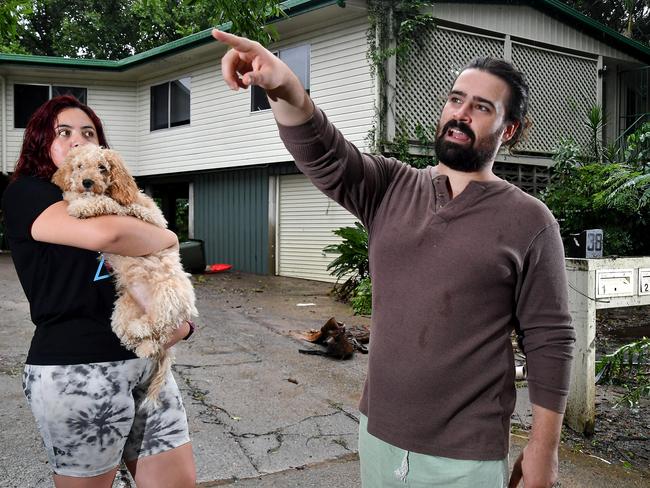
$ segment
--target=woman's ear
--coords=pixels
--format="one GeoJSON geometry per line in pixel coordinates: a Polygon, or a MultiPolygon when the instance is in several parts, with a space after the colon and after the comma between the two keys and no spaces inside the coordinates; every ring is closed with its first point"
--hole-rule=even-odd
{"type": "Polygon", "coordinates": [[[108,189],[108,195],[121,205],[126,206],[134,203],[137,201],[139,190],[134,180],[128,171],[122,159],[117,152],[110,150],[102,150],[102,154],[107,161],[110,167],[111,184],[108,189]]]}

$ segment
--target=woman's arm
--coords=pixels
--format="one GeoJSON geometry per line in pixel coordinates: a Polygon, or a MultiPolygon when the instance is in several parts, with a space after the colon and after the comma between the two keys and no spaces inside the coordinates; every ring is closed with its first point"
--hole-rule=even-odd
{"type": "Polygon", "coordinates": [[[64,200],[51,205],[38,216],[32,225],[31,234],[35,240],[54,244],[58,244],[128,256],[142,256],[171,247],[178,246],[178,240],[175,234],[167,229],[162,229],[133,217],[108,215],[84,219],[78,219],[69,215],[66,209],[68,204],[64,200]]]}

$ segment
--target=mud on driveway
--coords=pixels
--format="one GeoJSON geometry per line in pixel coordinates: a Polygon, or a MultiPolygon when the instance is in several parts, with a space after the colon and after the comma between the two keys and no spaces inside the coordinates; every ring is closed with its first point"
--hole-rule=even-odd
{"type": "MultiPolygon", "coordinates": [[[[237,309],[243,313],[257,318],[259,322],[281,334],[289,336],[291,331],[319,329],[331,315],[348,326],[370,326],[370,318],[354,315],[350,307],[333,299],[331,295],[332,284],[299,279],[247,274],[235,272],[228,272],[208,275],[195,275],[195,285],[198,293],[217,297],[219,307],[237,309]]],[[[608,462],[648,476],[650,486],[650,399],[643,399],[637,408],[616,407],[616,401],[623,393],[622,387],[598,385],[596,403],[596,432],[589,438],[565,428],[563,434],[563,446],[568,450],[592,456],[605,467],[608,462]]],[[[626,330],[632,327],[633,334],[650,326],[650,307],[640,308],[634,308],[599,311],[597,331],[597,347],[599,351],[610,352],[617,347],[632,340],[626,330]]],[[[296,342],[296,349],[302,345],[296,342]]]]}

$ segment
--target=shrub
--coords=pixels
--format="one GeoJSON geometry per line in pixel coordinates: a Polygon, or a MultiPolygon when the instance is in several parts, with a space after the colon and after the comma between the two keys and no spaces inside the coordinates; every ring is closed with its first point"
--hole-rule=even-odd
{"type": "Polygon", "coordinates": [[[372,310],[372,286],[370,277],[368,276],[361,280],[352,293],[352,297],[350,301],[355,314],[362,315],[370,315],[372,310]]]}
{"type": "Polygon", "coordinates": [[[542,200],[547,204],[560,223],[561,234],[566,245],[571,234],[592,228],[602,228],[604,235],[604,255],[650,255],[650,240],[646,239],[650,232],[650,162],[646,159],[650,154],[650,124],[645,124],[627,138],[625,148],[616,149],[611,147],[599,152],[592,146],[583,149],[572,139],[562,139],[554,156],[555,166],[553,167],[551,184],[541,195],[542,200]],[[601,160],[595,159],[595,154],[603,155],[601,160]]]}
{"type": "Polygon", "coordinates": [[[338,279],[333,291],[342,301],[349,301],[354,295],[355,290],[362,280],[369,276],[368,245],[368,234],[365,228],[359,222],[355,222],[354,227],[345,227],[334,230],[334,234],[342,238],[342,243],[327,246],[322,250],[326,253],[335,253],[339,255],[328,265],[327,270],[338,279]],[[346,280],[341,284],[342,279],[346,280]]]}

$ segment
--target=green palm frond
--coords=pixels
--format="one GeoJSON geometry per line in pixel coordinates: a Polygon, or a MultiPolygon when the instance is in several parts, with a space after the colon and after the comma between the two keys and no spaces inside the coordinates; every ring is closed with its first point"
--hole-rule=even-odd
{"type": "Polygon", "coordinates": [[[641,398],[650,396],[650,381],[646,371],[648,367],[646,363],[650,353],[650,338],[645,337],[638,341],[627,344],[610,354],[603,356],[596,364],[596,375],[597,381],[623,385],[626,387],[626,392],[618,403],[626,403],[630,406],[636,406],[641,398]]]}

